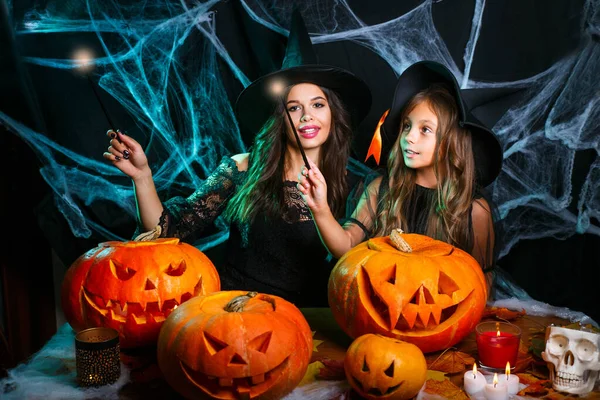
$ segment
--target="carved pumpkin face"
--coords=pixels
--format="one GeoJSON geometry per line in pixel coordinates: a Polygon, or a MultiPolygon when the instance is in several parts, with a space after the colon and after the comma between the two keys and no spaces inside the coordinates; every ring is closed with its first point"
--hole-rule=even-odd
{"type": "Polygon", "coordinates": [[[393,400],[410,399],[418,393],[426,380],[427,366],[424,355],[415,345],[395,339],[373,334],[367,334],[357,338],[348,348],[344,362],[344,368],[348,382],[363,397],[369,399],[380,399],[393,400]]]}
{"type": "Polygon", "coordinates": [[[158,239],[153,241],[137,242],[106,242],[87,252],[75,261],[65,275],[62,288],[62,305],[66,318],[76,332],[89,327],[102,326],[114,328],[120,333],[120,344],[123,348],[144,346],[156,344],[160,328],[167,317],[176,307],[192,297],[220,290],[220,280],[214,265],[205,255],[193,246],[179,242],[179,239],[158,239]]]}
{"type": "Polygon", "coordinates": [[[412,252],[406,253],[395,248],[388,237],[374,238],[353,248],[340,259],[333,270],[329,282],[329,303],[338,324],[353,338],[367,333],[377,333],[416,344],[423,352],[431,352],[452,346],[473,330],[482,315],[487,297],[487,290],[483,274],[477,261],[467,253],[446,243],[422,235],[405,234],[401,236],[412,246],[412,252]]]}
{"type": "Polygon", "coordinates": [[[241,291],[224,291],[192,299],[173,312],[162,327],[158,344],[158,363],[167,382],[186,398],[251,399],[274,399],[282,397],[293,389],[304,376],[312,353],[312,333],[304,317],[294,305],[276,296],[257,294],[251,298],[241,291]],[[239,310],[233,310],[229,304],[232,299],[243,302],[239,310]]]}

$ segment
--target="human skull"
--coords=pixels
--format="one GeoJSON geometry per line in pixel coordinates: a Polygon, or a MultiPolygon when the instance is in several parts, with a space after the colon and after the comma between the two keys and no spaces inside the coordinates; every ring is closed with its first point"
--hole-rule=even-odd
{"type": "Polygon", "coordinates": [[[600,335],[596,333],[552,326],[547,329],[545,351],[541,353],[543,358],[548,364],[551,380],[555,390],[574,394],[586,394],[592,391],[598,377],[600,369],[600,335]]]}

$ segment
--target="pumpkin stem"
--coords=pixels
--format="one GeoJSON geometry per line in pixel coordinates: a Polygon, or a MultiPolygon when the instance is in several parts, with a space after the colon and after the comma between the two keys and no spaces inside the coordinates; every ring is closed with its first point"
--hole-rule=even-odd
{"type": "Polygon", "coordinates": [[[260,299],[271,304],[273,308],[273,311],[276,311],[276,304],[275,299],[270,296],[266,295],[262,295],[260,299]]]}
{"type": "Polygon", "coordinates": [[[245,306],[250,299],[254,297],[259,293],[256,292],[249,292],[243,295],[237,296],[227,303],[224,309],[227,312],[242,312],[245,306]]]}
{"type": "Polygon", "coordinates": [[[405,239],[401,237],[401,234],[404,233],[402,229],[397,228],[392,230],[391,234],[389,236],[391,241],[395,248],[401,251],[406,253],[410,253],[412,252],[412,248],[405,239]]]}

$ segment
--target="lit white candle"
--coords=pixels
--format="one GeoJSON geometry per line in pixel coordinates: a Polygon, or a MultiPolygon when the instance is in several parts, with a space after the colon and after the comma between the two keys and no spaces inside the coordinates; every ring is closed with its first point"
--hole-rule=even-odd
{"type": "Polygon", "coordinates": [[[484,376],[481,372],[477,371],[476,364],[473,364],[473,370],[465,372],[464,377],[464,388],[466,393],[470,396],[472,396],[479,392],[483,391],[484,387],[485,387],[486,381],[484,376]]]}
{"type": "Polygon", "coordinates": [[[507,362],[505,373],[506,373],[506,379],[505,381],[507,386],[508,392],[511,395],[516,395],[519,391],[519,377],[515,375],[511,375],[510,372],[510,362],[507,362]]]}
{"type": "Polygon", "coordinates": [[[508,397],[507,384],[501,381],[499,383],[498,377],[496,372],[494,375],[493,382],[490,384],[486,384],[484,391],[485,398],[488,400],[508,400],[509,396],[508,397]]]}

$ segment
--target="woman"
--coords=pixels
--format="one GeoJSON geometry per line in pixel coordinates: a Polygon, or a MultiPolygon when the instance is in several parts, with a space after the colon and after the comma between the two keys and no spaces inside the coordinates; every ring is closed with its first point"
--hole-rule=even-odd
{"type": "Polygon", "coordinates": [[[307,156],[331,183],[326,201],[333,216],[342,217],[348,189],[346,167],[349,155],[351,136],[351,120],[360,121],[370,109],[371,94],[366,84],[349,72],[335,67],[306,63],[308,58],[314,58],[307,32],[300,18],[296,13],[288,42],[286,59],[281,70],[258,79],[241,93],[236,104],[236,114],[243,127],[258,133],[249,153],[225,157],[217,168],[189,198],[174,198],[162,204],[156,191],[147,159],[139,143],[122,133],[110,131],[111,145],[103,156],[133,180],[141,226],[146,231],[152,231],[144,238],[177,237],[190,242],[223,213],[231,223],[230,236],[227,244],[225,265],[218,266],[223,289],[253,290],[278,295],[301,306],[326,306],[326,285],[331,266],[326,249],[322,246],[310,212],[303,201],[297,188],[296,177],[304,162],[290,123],[283,107],[284,103],[307,156]],[[287,87],[282,99],[268,94],[275,82],[287,87]]]}
{"type": "MultiPolygon", "coordinates": [[[[353,219],[342,227],[334,218],[326,202],[328,182],[315,164],[308,172],[305,168],[299,178],[299,187],[310,208],[324,243],[333,255],[338,258],[367,237],[388,235],[395,227],[407,232],[423,234],[456,246],[470,253],[487,273],[494,264],[494,221],[490,202],[483,197],[483,188],[495,179],[501,168],[502,150],[494,134],[467,111],[457,83],[451,72],[441,64],[427,61],[413,64],[399,78],[392,106],[381,127],[383,135],[397,136],[389,155],[386,173],[370,184],[353,214],[353,219]]],[[[488,274],[488,285],[491,278],[488,274]]]]}

